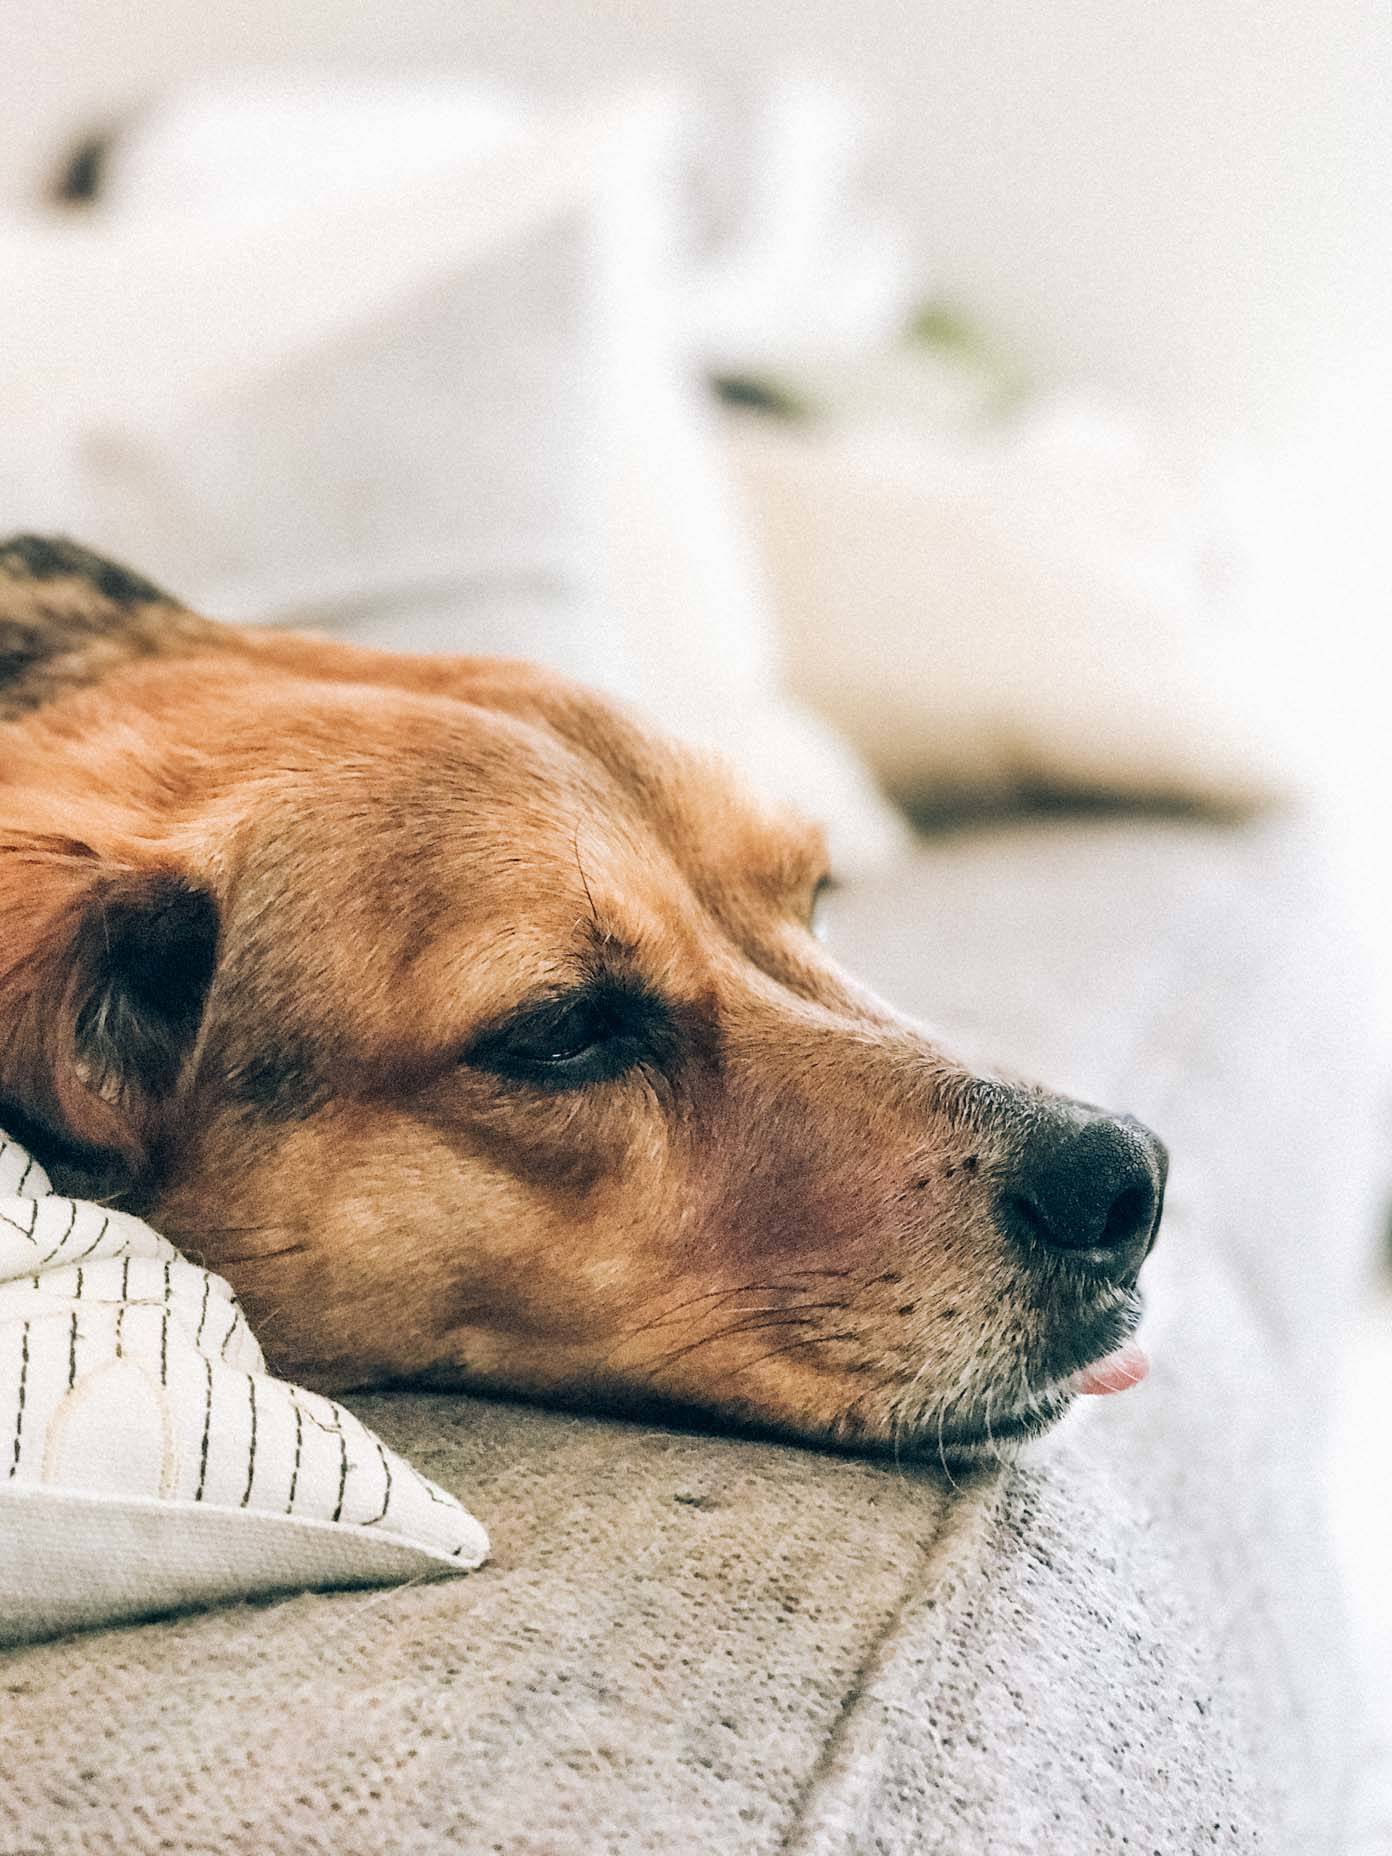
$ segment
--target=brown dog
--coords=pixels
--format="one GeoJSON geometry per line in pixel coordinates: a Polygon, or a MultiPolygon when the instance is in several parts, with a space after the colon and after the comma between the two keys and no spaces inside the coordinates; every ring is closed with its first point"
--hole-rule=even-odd
{"type": "Polygon", "coordinates": [[[1114,1351],[1135,1325],[1135,1278],[1160,1218],[1164,1152],[1145,1130],[1035,1090],[974,1076],[838,969],[809,930],[826,863],[817,831],[756,806],[717,765],[662,740],[604,701],[519,663],[401,657],[220,626],[192,615],[146,582],[70,544],[24,538],[0,550],[0,1122],[37,1149],[64,1187],[130,1206],[233,1282],[274,1364],[326,1389],[405,1378],[605,1404],[668,1403],[825,1442],[919,1448],[960,1458],[1057,1418],[1084,1368],[1114,1351]]]}

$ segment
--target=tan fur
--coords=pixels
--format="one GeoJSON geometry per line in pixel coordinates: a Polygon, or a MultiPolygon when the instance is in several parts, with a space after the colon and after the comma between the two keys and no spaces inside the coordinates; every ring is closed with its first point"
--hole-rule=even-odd
{"type": "Polygon", "coordinates": [[[522,664],[384,656],[320,642],[177,622],[154,649],[144,607],[140,649],[124,652],[105,636],[90,676],[78,650],[62,682],[0,729],[0,1109],[53,1136],[53,1162],[72,1184],[107,1190],[232,1281],[275,1366],[328,1388],[406,1377],[617,1405],[657,1399],[826,1440],[925,1447],[982,1425],[1060,1410],[1059,1374],[1083,1358],[1079,1331],[1120,1332],[1129,1299],[1017,1254],[998,1230],[992,1205],[1032,1093],[975,1077],[837,968],[806,926],[825,855],[814,828],[756,805],[721,767],[660,739],[608,703],[522,664]],[[174,880],[214,899],[220,925],[212,988],[173,1074],[147,1056],[137,1081],[92,1073],[102,1010],[81,1005],[101,983],[101,924],[110,910],[174,880]],[[500,1079],[469,1059],[481,1033],[529,996],[602,968],[665,1001],[674,1025],[671,1059],[571,1093],[500,1079]]]}

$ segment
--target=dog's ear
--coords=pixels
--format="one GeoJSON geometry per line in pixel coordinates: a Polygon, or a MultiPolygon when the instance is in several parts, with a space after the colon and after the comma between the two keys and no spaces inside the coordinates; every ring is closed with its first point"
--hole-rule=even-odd
{"type": "Polygon", "coordinates": [[[169,863],[107,859],[83,844],[37,836],[0,844],[0,1124],[7,1113],[42,1143],[45,1135],[66,1155],[103,1163],[132,1182],[139,1178],[154,1151],[198,1035],[216,958],[219,914],[211,894],[169,863]]]}

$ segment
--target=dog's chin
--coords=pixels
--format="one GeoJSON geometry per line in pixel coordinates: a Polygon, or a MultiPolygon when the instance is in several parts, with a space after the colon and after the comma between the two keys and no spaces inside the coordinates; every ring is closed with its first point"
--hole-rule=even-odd
{"type": "Polygon", "coordinates": [[[982,1418],[979,1423],[937,1427],[931,1423],[921,1429],[910,1444],[901,1444],[900,1455],[953,1474],[1015,1463],[1029,1445],[1051,1431],[1074,1404],[1074,1394],[1058,1387],[1035,1398],[1026,1410],[982,1418]]]}
{"type": "Polygon", "coordinates": [[[1140,1323],[1144,1305],[1134,1289],[1032,1363],[1027,1373],[1015,1370],[1003,1376],[999,1386],[975,1397],[969,1405],[959,1404],[936,1414],[928,1410],[896,1441],[896,1454],[954,1474],[973,1469],[1013,1463],[1031,1443],[1051,1432],[1075,1404],[1086,1374],[1128,1346],[1140,1323]]]}
{"type": "Polygon", "coordinates": [[[913,1449],[918,1460],[936,1462],[949,1473],[1016,1461],[1027,1446],[1052,1430],[1074,1405],[1080,1392],[1093,1389],[1082,1383],[1086,1375],[1126,1349],[1139,1325],[1144,1307],[1139,1294],[1131,1290],[1120,1305],[1108,1309],[1104,1316],[1041,1364],[1037,1380],[1024,1402],[982,1400],[981,1407],[919,1426],[913,1449]]]}

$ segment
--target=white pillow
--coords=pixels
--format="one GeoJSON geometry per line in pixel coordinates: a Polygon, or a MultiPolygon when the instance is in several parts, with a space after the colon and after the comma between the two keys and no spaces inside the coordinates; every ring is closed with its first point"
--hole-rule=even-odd
{"type": "Polygon", "coordinates": [[[1068,402],[1042,406],[1015,425],[970,435],[849,422],[802,427],[748,417],[728,422],[728,446],[769,578],[792,690],[845,734],[895,795],[917,807],[1049,793],[1245,808],[1281,795],[1297,778],[1295,749],[1278,717],[1278,686],[1264,677],[1272,652],[1245,601],[1240,545],[1199,485],[1170,470],[1145,430],[1108,411],[1068,402]]]}
{"type": "Polygon", "coordinates": [[[364,1585],[443,1576],[478,1567],[489,1551],[485,1531],[456,1499],[423,1478],[338,1403],[272,1377],[227,1283],[189,1261],[137,1218],[53,1194],[44,1172],[19,1144],[0,1133],[0,1645],[225,1600],[312,1587],[364,1585]]]}

